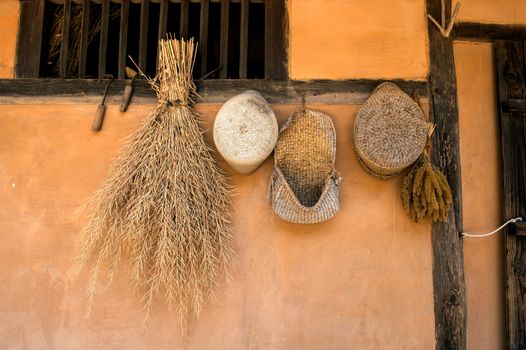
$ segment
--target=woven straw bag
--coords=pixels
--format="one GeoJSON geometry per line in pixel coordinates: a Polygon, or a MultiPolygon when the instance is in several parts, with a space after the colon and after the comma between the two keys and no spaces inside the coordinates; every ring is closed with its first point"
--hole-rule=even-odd
{"type": "Polygon", "coordinates": [[[393,83],[387,82],[378,86],[367,101],[363,105],[357,115],[354,127],[354,143],[359,162],[368,173],[380,179],[387,179],[397,175],[407,167],[414,163],[423,152],[427,139],[428,126],[426,122],[422,111],[416,102],[393,83]]]}
{"type": "Polygon", "coordinates": [[[275,115],[270,106],[257,91],[248,90],[231,98],[220,108],[215,119],[213,133],[214,141],[218,151],[233,169],[242,174],[249,174],[259,167],[261,163],[265,161],[273,150],[277,141],[278,133],[278,124],[275,115]]]}
{"type": "Polygon", "coordinates": [[[310,224],[327,220],[333,217],[339,210],[339,184],[342,179],[335,169],[336,143],[336,134],[334,126],[330,117],[324,113],[304,108],[300,108],[294,112],[285,124],[281,127],[277,144],[274,152],[275,164],[269,185],[269,198],[274,212],[284,220],[294,223],[310,224]]]}

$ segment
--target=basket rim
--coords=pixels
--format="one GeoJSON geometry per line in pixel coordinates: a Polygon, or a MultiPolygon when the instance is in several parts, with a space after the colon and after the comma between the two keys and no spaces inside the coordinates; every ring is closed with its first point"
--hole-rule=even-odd
{"type": "MultiPolygon", "coordinates": [[[[282,179],[283,185],[292,195],[292,199],[295,205],[297,205],[301,210],[306,211],[315,211],[319,205],[321,207],[322,199],[328,195],[330,190],[332,186],[339,187],[334,178],[332,174],[328,175],[325,181],[323,189],[317,201],[313,206],[309,207],[302,204],[298,199],[295,193],[290,186],[285,176],[279,167],[275,166],[272,176],[277,176],[282,179]]],[[[276,189],[274,185],[274,179],[272,179],[272,190],[273,194],[276,189]]]]}

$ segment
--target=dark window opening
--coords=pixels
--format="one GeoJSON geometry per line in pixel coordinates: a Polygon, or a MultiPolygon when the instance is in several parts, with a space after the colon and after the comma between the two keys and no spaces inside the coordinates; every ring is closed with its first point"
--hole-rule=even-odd
{"type": "Polygon", "coordinates": [[[285,38],[283,21],[269,20],[265,18],[269,9],[275,11],[279,3],[283,8],[276,12],[284,17],[284,1],[269,0],[87,0],[41,0],[40,4],[24,3],[20,10],[28,12],[26,21],[21,21],[21,31],[40,38],[40,55],[34,59],[21,57],[31,48],[24,49],[23,41],[30,39],[19,38],[19,60],[23,63],[17,66],[17,77],[24,77],[61,78],[102,78],[106,75],[124,79],[124,65],[136,69],[135,63],[148,75],[155,76],[157,61],[157,40],[170,32],[177,37],[194,38],[200,46],[194,69],[195,79],[207,75],[207,79],[265,79],[284,79],[280,66],[286,65],[284,53],[281,61],[269,60],[264,57],[275,57],[276,48],[285,52],[285,43],[270,42],[270,38],[285,38]],[[38,69],[26,69],[27,62],[38,61],[38,69]],[[107,27],[106,46],[103,39],[103,30],[107,27]],[[32,11],[38,16],[31,23],[32,11]],[[67,21],[69,7],[69,26],[63,26],[67,21]],[[41,32],[34,29],[41,25],[41,32]],[[121,44],[121,37],[126,39],[121,44]],[[223,17],[228,18],[227,24],[223,17]],[[206,62],[201,61],[206,56],[206,62]],[[201,42],[207,43],[202,47],[201,42]]]}

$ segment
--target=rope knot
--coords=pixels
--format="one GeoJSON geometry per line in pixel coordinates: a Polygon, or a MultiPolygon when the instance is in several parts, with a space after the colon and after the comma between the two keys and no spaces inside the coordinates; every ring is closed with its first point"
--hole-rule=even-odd
{"type": "Polygon", "coordinates": [[[173,100],[166,99],[165,101],[164,99],[164,106],[167,107],[177,107],[188,106],[188,102],[182,101],[184,100],[177,99],[173,101],[173,100]]]}

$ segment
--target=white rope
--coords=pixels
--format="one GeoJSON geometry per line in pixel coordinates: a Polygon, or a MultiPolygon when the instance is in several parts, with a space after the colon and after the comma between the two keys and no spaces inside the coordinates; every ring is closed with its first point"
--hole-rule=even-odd
{"type": "Polygon", "coordinates": [[[482,234],[473,234],[467,233],[465,232],[461,233],[461,237],[481,238],[490,236],[496,233],[511,223],[521,222],[523,221],[521,217],[517,217],[509,220],[495,230],[488,233],[482,234]]]}

